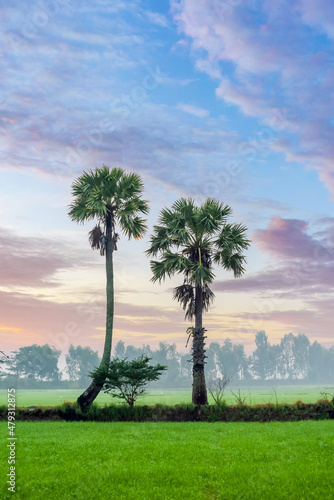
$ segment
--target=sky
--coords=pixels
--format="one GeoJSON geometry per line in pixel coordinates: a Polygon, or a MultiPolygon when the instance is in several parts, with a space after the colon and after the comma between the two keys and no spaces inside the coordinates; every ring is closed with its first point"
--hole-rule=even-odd
{"type": "Polygon", "coordinates": [[[215,269],[215,303],[204,319],[209,342],[230,339],[252,352],[256,331],[265,330],[271,343],[277,343],[286,333],[302,333],[328,347],[333,345],[334,233],[334,93],[334,4],[329,0],[282,0],[278,3],[267,0],[159,0],[113,0],[39,0],[28,2],[0,0],[0,18],[3,27],[0,34],[0,349],[8,352],[25,345],[50,343],[65,353],[70,344],[88,346],[102,353],[105,324],[105,275],[103,258],[89,247],[87,234],[93,224],[75,225],[68,216],[72,182],[85,170],[105,165],[139,173],[145,184],[144,196],[149,202],[148,233],[141,241],[129,241],[123,235],[115,255],[115,290],[116,296],[114,342],[157,347],[160,341],[174,343],[184,351],[188,324],[178,303],[172,300],[172,287],[182,283],[181,276],[160,285],[151,283],[150,263],[144,253],[160,210],[181,197],[193,197],[198,204],[212,196],[234,208],[229,222],[246,224],[251,242],[244,276],[237,279],[222,269],[215,269]]]}

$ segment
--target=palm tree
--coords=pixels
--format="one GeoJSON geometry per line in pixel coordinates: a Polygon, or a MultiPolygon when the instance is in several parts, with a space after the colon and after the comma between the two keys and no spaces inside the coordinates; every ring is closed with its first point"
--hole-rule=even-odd
{"type": "MultiPolygon", "coordinates": [[[[140,177],[134,173],[127,174],[120,168],[110,168],[104,165],[103,167],[85,172],[73,182],[72,187],[73,202],[69,207],[69,215],[72,220],[78,223],[83,223],[88,220],[93,220],[97,222],[95,226],[89,233],[89,241],[92,248],[99,250],[101,255],[105,256],[106,264],[106,294],[107,300],[106,323],[106,331],[104,349],[100,367],[108,368],[111,356],[114,310],[113,256],[113,252],[117,250],[117,242],[120,236],[116,231],[117,224],[123,233],[130,238],[140,239],[146,231],[145,221],[138,214],[148,214],[148,203],[140,198],[144,187],[140,177]]],[[[99,393],[103,385],[102,380],[98,382],[93,380],[89,387],[80,396],[77,401],[82,409],[91,404],[99,393]]]]}
{"type": "Polygon", "coordinates": [[[217,264],[227,270],[233,271],[235,277],[240,277],[245,271],[243,265],[245,261],[242,251],[248,248],[250,242],[245,235],[247,228],[240,224],[229,224],[225,221],[232,212],[231,207],[223,204],[214,199],[208,199],[200,206],[196,206],[194,200],[181,198],[174,203],[170,209],[165,208],[160,213],[158,222],[150,239],[150,248],[146,251],[147,255],[160,258],[151,261],[152,281],[161,283],[166,277],[171,277],[175,274],[184,274],[184,283],[174,289],[173,298],[179,301],[186,312],[186,319],[195,320],[195,327],[191,329],[193,340],[192,354],[193,364],[193,383],[192,400],[194,404],[199,405],[207,404],[207,394],[204,371],[205,357],[205,330],[202,324],[203,312],[208,310],[215,296],[209,286],[214,281],[213,264],[217,264]]]}

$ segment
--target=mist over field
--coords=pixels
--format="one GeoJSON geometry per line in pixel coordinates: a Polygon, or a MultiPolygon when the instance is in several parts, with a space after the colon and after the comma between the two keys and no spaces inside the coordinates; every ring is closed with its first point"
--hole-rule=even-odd
{"type": "MultiPolygon", "coordinates": [[[[206,351],[206,377],[208,381],[223,378],[228,379],[228,388],[240,387],[257,388],[264,385],[270,387],[298,384],[316,384],[323,387],[334,383],[334,347],[326,348],[316,341],[311,343],[306,335],[286,334],[278,344],[271,344],[265,331],[256,333],[255,343],[257,348],[247,356],[243,345],[234,343],[227,338],[224,343],[209,342],[206,351]]],[[[10,383],[15,383],[17,387],[28,388],[40,387],[53,388],[78,387],[83,388],[89,381],[88,375],[100,362],[99,354],[88,347],[71,346],[65,357],[65,367],[60,371],[59,364],[61,352],[47,345],[43,346],[34,345],[30,347],[20,348],[8,358],[2,357],[0,387],[4,388],[10,383]]],[[[178,351],[176,345],[161,341],[157,350],[145,344],[141,348],[118,341],[112,353],[113,358],[125,358],[130,361],[143,355],[149,356],[152,363],[160,363],[168,368],[158,381],[150,384],[152,390],[161,388],[182,389],[191,388],[192,380],[191,349],[186,353],[178,351]]]]}

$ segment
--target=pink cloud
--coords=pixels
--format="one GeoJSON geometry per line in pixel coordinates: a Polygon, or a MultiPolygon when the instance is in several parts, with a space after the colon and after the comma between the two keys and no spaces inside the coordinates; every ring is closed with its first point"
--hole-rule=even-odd
{"type": "Polygon", "coordinates": [[[314,257],[314,253],[318,243],[311,238],[306,232],[308,224],[304,221],[293,219],[284,219],[277,217],[273,217],[270,221],[266,230],[258,230],[253,233],[252,238],[259,245],[262,250],[279,258],[310,258],[314,257]]]}
{"type": "MultiPolygon", "coordinates": [[[[66,351],[71,343],[84,345],[88,345],[102,353],[105,327],[105,300],[92,298],[86,302],[77,303],[73,302],[61,303],[55,302],[46,298],[15,292],[8,292],[0,291],[0,335],[1,347],[8,351],[24,345],[49,343],[54,345],[62,351],[66,351]]],[[[144,338],[150,338],[152,346],[168,338],[181,337],[186,338],[185,331],[188,325],[184,322],[184,313],[176,303],[174,311],[151,305],[141,306],[125,303],[115,303],[114,343],[121,339],[132,343],[136,341],[141,344],[144,338]]]]}
{"type": "Polygon", "coordinates": [[[302,333],[308,336],[311,341],[313,341],[321,339],[321,343],[324,343],[330,346],[334,344],[334,340],[332,332],[332,326],[333,320],[332,311],[328,315],[328,305],[326,301],[319,305],[317,310],[312,309],[296,310],[291,309],[283,311],[273,309],[269,311],[258,313],[244,313],[238,316],[245,321],[255,324],[257,323],[262,325],[270,335],[270,332],[273,328],[275,323],[282,324],[286,333],[292,332],[295,334],[302,333]]]}
{"type": "Polygon", "coordinates": [[[328,187],[332,194],[331,199],[332,200],[334,200],[334,172],[330,171],[321,171],[319,175],[320,180],[324,182],[328,187]]]}
{"type": "Polygon", "coordinates": [[[216,282],[213,286],[214,291],[230,292],[253,293],[255,297],[274,297],[284,299],[297,298],[306,302],[334,291],[334,218],[325,218],[317,221],[317,227],[310,235],[308,222],[302,220],[273,217],[265,230],[258,230],[253,233],[252,239],[260,248],[264,252],[272,256],[273,260],[271,266],[258,273],[251,275],[247,273],[239,280],[232,279],[216,282]]]}
{"type": "Polygon", "coordinates": [[[324,32],[329,36],[333,38],[334,36],[334,3],[330,0],[317,0],[317,2],[310,0],[299,0],[298,7],[301,13],[303,21],[310,26],[313,26],[324,32]]]}
{"type": "MultiPolygon", "coordinates": [[[[59,243],[53,240],[41,237],[27,237],[21,236],[10,230],[0,227],[0,264],[1,286],[26,286],[30,287],[43,286],[56,286],[57,284],[54,278],[57,271],[76,267],[79,261],[78,256],[71,245],[65,242],[59,243]]],[[[89,263],[86,257],[82,257],[80,265],[86,265],[89,263]]]]}
{"type": "Polygon", "coordinates": [[[275,2],[264,0],[254,3],[228,3],[211,0],[194,4],[191,0],[172,1],[175,20],[179,23],[180,31],[191,37],[198,68],[218,80],[217,95],[228,103],[236,105],[246,114],[259,119],[270,126],[274,132],[272,147],[286,155],[288,161],[299,161],[319,171],[319,178],[334,196],[333,173],[334,169],[333,122],[334,97],[332,90],[334,83],[334,71],[331,63],[334,47],[332,41],[318,43],[317,36],[323,32],[334,39],[334,4],[328,0],[313,2],[309,0],[275,2]],[[283,119],[273,121],[274,109],[280,109],[283,119]],[[233,70],[226,71],[225,62],[233,62],[233,70]],[[289,141],[285,138],[287,134],[293,134],[296,140],[289,141]]]}

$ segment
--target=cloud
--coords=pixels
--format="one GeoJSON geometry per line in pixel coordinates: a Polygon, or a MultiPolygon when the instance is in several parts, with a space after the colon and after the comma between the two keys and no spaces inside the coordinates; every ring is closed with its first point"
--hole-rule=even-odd
{"type": "Polygon", "coordinates": [[[265,298],[276,297],[283,300],[303,300],[307,302],[309,298],[314,297],[320,294],[326,294],[331,293],[334,289],[334,264],[327,265],[316,263],[314,265],[307,262],[304,266],[302,262],[298,264],[284,262],[280,267],[276,267],[237,279],[233,279],[215,282],[211,289],[215,292],[235,293],[233,292],[252,294],[254,298],[259,297],[265,298]]]}
{"type": "MultiPolygon", "coordinates": [[[[105,301],[92,294],[85,301],[57,303],[44,297],[38,297],[18,292],[8,292],[0,291],[0,313],[1,317],[0,336],[2,345],[6,345],[6,349],[11,349],[24,345],[49,343],[54,345],[61,350],[66,351],[71,343],[85,345],[90,345],[101,352],[103,348],[103,343],[105,327],[105,301]]],[[[121,339],[142,343],[145,336],[152,339],[154,343],[164,340],[168,337],[186,337],[185,331],[184,314],[181,310],[173,310],[151,305],[141,306],[117,302],[115,306],[114,333],[114,343],[121,339]]]]}
{"type": "MultiPolygon", "coordinates": [[[[74,247],[65,242],[60,244],[51,239],[40,237],[26,237],[18,235],[14,231],[4,228],[0,228],[0,263],[1,287],[16,286],[41,287],[42,286],[57,286],[58,282],[55,279],[56,273],[61,270],[76,268],[78,261],[78,254],[74,251],[74,247]]],[[[87,259],[85,259],[80,263],[83,265],[88,264],[87,259]]]]}
{"type": "Polygon", "coordinates": [[[325,183],[330,193],[334,195],[333,169],[334,159],[333,133],[334,129],[333,120],[334,99],[332,90],[334,82],[334,71],[331,63],[333,50],[334,18],[334,4],[326,0],[315,3],[309,0],[302,0],[296,4],[286,0],[274,3],[268,0],[247,3],[220,2],[216,0],[194,3],[189,0],[172,0],[172,11],[181,33],[187,35],[192,41],[192,47],[198,69],[205,72],[218,81],[216,92],[219,98],[238,107],[247,115],[257,118],[274,132],[272,147],[286,155],[287,161],[297,161],[318,171],[320,180],[325,183]],[[323,33],[329,36],[324,39],[323,33]]]}
{"type": "Polygon", "coordinates": [[[280,258],[314,258],[316,250],[319,246],[319,243],[306,233],[307,225],[305,221],[294,219],[283,219],[279,217],[273,217],[269,223],[267,229],[263,230],[257,230],[253,233],[252,238],[259,246],[261,250],[280,258]]]}
{"type": "MultiPolygon", "coordinates": [[[[112,157],[115,164],[147,174],[173,188],[183,192],[205,196],[215,195],[214,190],[225,188],[225,178],[222,171],[222,165],[228,165],[234,159],[238,137],[235,132],[228,130],[225,120],[217,118],[208,124],[203,119],[195,129],[193,123],[180,120],[178,111],[164,105],[150,104],[146,101],[139,105],[130,100],[129,105],[124,102],[118,104],[108,120],[109,126],[98,127],[103,123],[103,114],[96,116],[95,124],[92,128],[82,129],[81,133],[68,149],[66,160],[68,164],[63,166],[64,173],[79,171],[91,165],[103,163],[105,157],[112,157]]],[[[241,189],[242,184],[247,180],[239,175],[228,175],[228,184],[231,193],[241,189]]]]}
{"type": "MultiPolygon", "coordinates": [[[[57,14],[48,16],[47,24],[29,35],[21,33],[26,22],[33,23],[35,10],[41,10],[40,3],[20,10],[18,0],[9,7],[5,7],[7,31],[0,34],[0,42],[8,49],[1,58],[2,78],[0,84],[0,95],[4,97],[0,122],[0,164],[3,169],[32,169],[61,177],[73,177],[85,169],[111,161],[121,167],[149,175],[182,194],[203,196],[218,195],[227,185],[216,180],[225,165],[236,157],[238,137],[223,117],[212,118],[204,107],[181,103],[183,115],[177,107],[177,101],[172,105],[157,104],[169,85],[185,86],[194,82],[194,74],[179,75],[177,71],[170,72],[169,48],[162,47],[160,37],[152,35],[152,25],[139,2],[129,3],[124,13],[118,17],[108,10],[108,4],[83,2],[78,13],[70,2],[61,8],[57,14]],[[194,129],[193,116],[201,118],[194,129]]],[[[228,186],[231,197],[248,180],[243,176],[229,176],[228,186]]],[[[124,2],[116,2],[115,9],[123,11],[124,2]]],[[[163,15],[151,13],[156,21],[163,21],[163,15]]],[[[170,37],[176,40],[175,34],[171,32],[170,37]]]]}
{"type": "Polygon", "coordinates": [[[167,28],[169,27],[169,23],[167,17],[160,13],[147,11],[145,13],[147,17],[149,20],[150,21],[155,24],[162,27],[167,28]]]}
{"type": "Polygon", "coordinates": [[[91,301],[83,304],[67,303],[59,303],[18,292],[8,292],[0,291],[0,312],[3,324],[7,326],[9,330],[0,332],[2,345],[7,344],[9,349],[35,343],[42,344],[47,343],[55,345],[57,348],[66,350],[72,342],[85,344],[89,343],[89,334],[93,334],[96,323],[102,325],[104,320],[104,306],[100,303],[91,301]]]}
{"type": "Polygon", "coordinates": [[[179,109],[185,112],[200,118],[204,118],[208,116],[209,115],[209,111],[205,109],[197,107],[197,106],[187,104],[179,103],[177,107],[179,109]]]}
{"type": "Polygon", "coordinates": [[[306,302],[320,294],[327,294],[334,289],[334,218],[319,219],[316,223],[311,235],[307,232],[309,225],[306,221],[273,217],[269,222],[267,228],[263,230],[256,230],[251,236],[252,241],[260,247],[261,251],[269,255],[274,259],[271,264],[259,272],[251,275],[246,274],[239,279],[232,279],[216,282],[213,287],[215,291],[250,293],[258,294],[263,297],[270,295],[282,298],[300,299],[306,302]]]}
{"type": "MultiPolygon", "coordinates": [[[[299,310],[288,309],[283,311],[272,308],[268,311],[242,313],[238,316],[240,320],[245,326],[245,330],[248,328],[258,330],[265,328],[270,335],[273,329],[277,330],[277,325],[283,325],[281,332],[287,333],[291,332],[295,334],[302,333],[307,335],[312,342],[321,339],[321,343],[328,344],[329,346],[333,345],[333,338],[331,332],[331,325],[333,321],[332,315],[328,313],[328,303],[323,301],[317,305],[317,309],[310,308],[299,310]]],[[[275,340],[278,341],[283,335],[282,334],[275,340]]]]}
{"type": "Polygon", "coordinates": [[[301,13],[302,18],[306,25],[312,26],[316,28],[320,31],[327,34],[330,38],[334,38],[334,8],[333,3],[329,0],[321,0],[316,3],[311,0],[299,0],[298,7],[301,13]]]}

